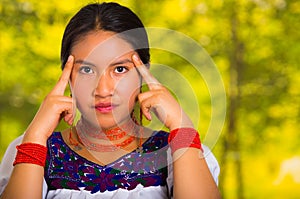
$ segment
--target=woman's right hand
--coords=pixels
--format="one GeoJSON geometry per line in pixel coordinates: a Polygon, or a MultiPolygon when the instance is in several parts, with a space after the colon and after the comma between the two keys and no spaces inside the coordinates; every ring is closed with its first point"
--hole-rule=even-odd
{"type": "Polygon", "coordinates": [[[52,90],[46,97],[40,107],[34,118],[30,124],[26,131],[23,139],[23,143],[28,142],[39,143],[37,144],[46,145],[47,140],[59,123],[62,118],[69,124],[71,125],[73,122],[76,110],[73,107],[73,101],[71,97],[64,96],[64,93],[69,81],[72,72],[74,57],[70,55],[59,80],[55,86],[52,90]]]}

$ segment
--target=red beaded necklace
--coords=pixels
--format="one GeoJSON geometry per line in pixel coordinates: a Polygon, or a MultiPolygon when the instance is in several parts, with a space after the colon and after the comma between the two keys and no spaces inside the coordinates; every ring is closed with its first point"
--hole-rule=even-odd
{"type": "MultiPolygon", "coordinates": [[[[92,142],[87,138],[89,137],[101,139],[109,139],[110,141],[114,141],[119,140],[127,135],[127,133],[119,127],[105,131],[105,133],[83,133],[85,132],[81,121],[80,120],[77,126],[76,124],[76,130],[78,137],[78,141],[80,142],[75,141],[72,137],[72,127],[70,130],[69,138],[70,144],[75,146],[73,150],[80,150],[82,149],[80,145],[80,144],[84,146],[89,150],[95,151],[98,152],[112,152],[122,148],[124,148],[133,142],[138,136],[135,136],[131,135],[126,139],[120,143],[108,145],[109,144],[101,144],[92,142]]],[[[142,127],[138,127],[139,131],[136,131],[136,128],[132,125],[131,129],[138,134],[142,132],[142,127]]],[[[138,150],[141,150],[141,146],[142,142],[140,138],[138,150]]]]}
{"type": "Polygon", "coordinates": [[[84,122],[80,121],[79,121],[77,125],[77,129],[80,131],[84,132],[87,136],[92,138],[103,139],[113,141],[119,140],[125,136],[127,134],[126,131],[130,131],[134,129],[134,123],[130,123],[129,126],[127,124],[126,128],[117,127],[112,129],[100,131],[92,128],[85,124],[84,122]]]}

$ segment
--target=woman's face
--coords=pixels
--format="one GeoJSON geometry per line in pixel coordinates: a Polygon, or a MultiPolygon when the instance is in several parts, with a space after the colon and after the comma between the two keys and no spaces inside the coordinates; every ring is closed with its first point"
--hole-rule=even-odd
{"type": "Polygon", "coordinates": [[[73,46],[71,53],[74,57],[74,65],[71,77],[71,84],[72,94],[76,101],[76,105],[82,115],[82,119],[95,127],[100,127],[104,129],[112,128],[125,122],[130,118],[130,114],[134,107],[140,86],[140,77],[132,61],[132,56],[135,52],[129,43],[119,37],[117,37],[115,33],[107,31],[99,31],[89,33],[73,46]]]}

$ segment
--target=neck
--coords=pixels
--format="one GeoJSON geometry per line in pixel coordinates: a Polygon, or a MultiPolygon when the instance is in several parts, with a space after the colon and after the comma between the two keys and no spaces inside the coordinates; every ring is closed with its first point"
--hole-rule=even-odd
{"type": "Polygon", "coordinates": [[[113,141],[121,139],[127,135],[134,135],[135,132],[138,127],[131,119],[129,119],[121,124],[113,127],[107,128],[97,127],[93,126],[87,122],[83,119],[80,119],[76,125],[76,129],[83,135],[84,135],[90,139],[101,139],[113,141]]]}
{"type": "Polygon", "coordinates": [[[76,129],[78,140],[81,144],[89,150],[100,152],[110,152],[125,148],[128,146],[135,140],[137,141],[137,145],[139,146],[141,142],[141,137],[140,133],[144,130],[131,120],[128,121],[122,125],[107,129],[104,130],[90,126],[81,119],[76,125],[75,129],[76,129]]]}

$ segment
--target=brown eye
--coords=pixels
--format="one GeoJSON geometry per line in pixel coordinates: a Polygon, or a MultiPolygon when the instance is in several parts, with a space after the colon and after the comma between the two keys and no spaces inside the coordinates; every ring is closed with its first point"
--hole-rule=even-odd
{"type": "Polygon", "coordinates": [[[122,66],[117,66],[114,71],[116,73],[121,74],[127,72],[128,70],[126,67],[122,66]]]}

